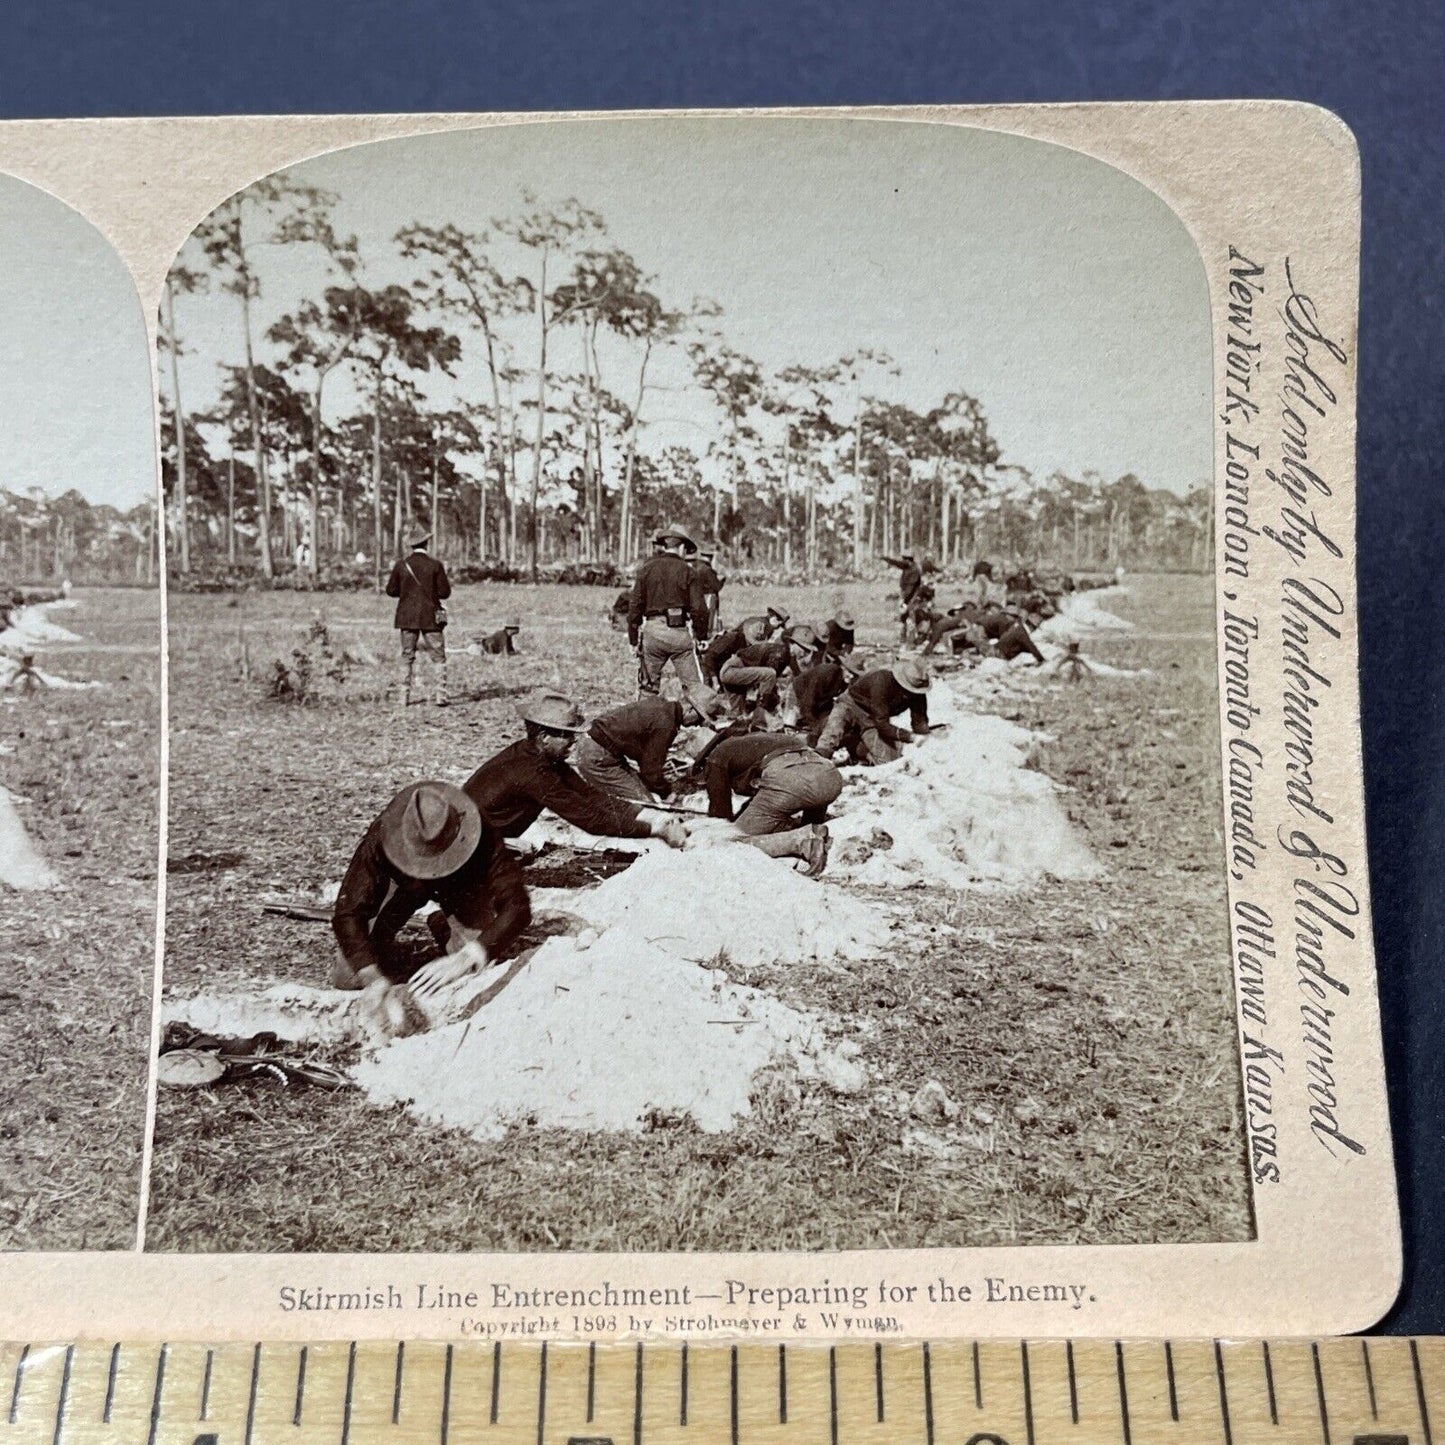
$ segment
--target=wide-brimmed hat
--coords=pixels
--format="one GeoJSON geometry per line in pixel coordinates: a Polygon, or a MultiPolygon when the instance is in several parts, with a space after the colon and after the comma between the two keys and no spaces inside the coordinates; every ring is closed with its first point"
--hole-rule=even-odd
{"type": "Polygon", "coordinates": [[[839,610],[831,619],[838,627],[846,631],[854,631],[856,627],[856,620],[853,615],[845,610],[839,610]]]}
{"type": "Polygon", "coordinates": [[[441,878],[455,872],[472,856],[481,835],[482,820],[476,804],[459,787],[442,781],[425,781],[408,786],[395,796],[381,817],[381,845],[387,859],[406,876],[415,879],[441,878]]]}
{"type": "Polygon", "coordinates": [[[522,626],[520,617],[509,617],[504,625],[504,630],[509,631],[520,631],[522,626]]]}
{"type": "Polygon", "coordinates": [[[837,660],[839,665],[845,673],[851,677],[861,676],[866,669],[866,662],[856,654],[851,652],[840,655],[837,660]]]}
{"type": "Polygon", "coordinates": [[[418,527],[413,529],[409,537],[409,545],[414,548],[424,545],[432,539],[433,533],[429,528],[418,527]]]}
{"type": "Polygon", "coordinates": [[[790,631],[789,640],[796,645],[806,648],[810,648],[816,646],[819,640],[817,632],[811,625],[801,624],[790,631]]]}
{"type": "Polygon", "coordinates": [[[774,604],[767,607],[765,611],[779,618],[782,624],[786,625],[790,619],[790,613],[784,606],[774,604]]]}
{"type": "Polygon", "coordinates": [[[654,545],[664,544],[671,540],[679,541],[687,548],[697,551],[697,544],[684,527],[673,524],[657,529],[654,538],[654,545]]]}
{"type": "Polygon", "coordinates": [[[584,729],[585,724],[580,707],[575,702],[558,691],[542,691],[531,696],[518,708],[523,721],[554,732],[578,733],[584,729]]]}
{"type": "Polygon", "coordinates": [[[930,689],[932,681],[928,666],[921,659],[911,658],[901,658],[893,664],[891,670],[894,679],[908,692],[918,694],[926,693],[930,689]]]}

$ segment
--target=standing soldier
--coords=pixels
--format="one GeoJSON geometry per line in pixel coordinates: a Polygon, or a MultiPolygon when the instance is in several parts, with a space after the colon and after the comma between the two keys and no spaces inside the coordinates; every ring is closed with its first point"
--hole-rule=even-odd
{"type": "Polygon", "coordinates": [[[701,586],[683,554],[696,546],[683,528],[676,526],[659,531],[654,542],[661,550],[642,564],[633,587],[628,618],[629,641],[639,656],[639,696],[658,694],[664,667],[670,661],[686,692],[704,687],[696,650],[696,641],[706,624],[706,610],[701,586]]]}
{"type": "Polygon", "coordinates": [[[716,554],[716,544],[710,541],[699,546],[696,560],[692,562],[693,571],[702,592],[705,612],[705,621],[699,632],[699,641],[705,643],[718,633],[720,625],[720,593],[723,582],[713,565],[716,554]]]}
{"type": "Polygon", "coordinates": [[[398,599],[393,625],[400,632],[403,667],[402,706],[411,704],[415,664],[419,646],[434,662],[437,670],[434,703],[439,706],[447,705],[447,676],[444,631],[448,617],[443,602],[451,595],[451,587],[443,565],[426,551],[432,536],[429,531],[419,530],[411,537],[411,554],[395,563],[385,589],[386,595],[398,599]]]}

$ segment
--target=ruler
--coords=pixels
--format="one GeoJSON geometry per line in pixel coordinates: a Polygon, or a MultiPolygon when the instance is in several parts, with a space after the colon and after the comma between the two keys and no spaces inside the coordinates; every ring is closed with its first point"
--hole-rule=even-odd
{"type": "Polygon", "coordinates": [[[227,1345],[94,1343],[0,1346],[0,1445],[514,1445],[1014,1445],[1428,1445],[1445,1444],[1445,1339],[1343,1338],[1318,1341],[1014,1341],[805,1344],[344,1343],[227,1345]]]}

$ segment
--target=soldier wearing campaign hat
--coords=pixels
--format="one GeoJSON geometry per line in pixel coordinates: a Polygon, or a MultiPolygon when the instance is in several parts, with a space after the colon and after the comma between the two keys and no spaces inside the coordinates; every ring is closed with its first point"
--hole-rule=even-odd
{"type": "Polygon", "coordinates": [[[707,610],[702,588],[685,556],[697,550],[693,539],[682,526],[671,525],[658,529],[653,542],[661,549],[640,566],[632,589],[628,618],[629,641],[639,656],[639,696],[657,695],[665,667],[670,663],[686,691],[705,690],[697,656],[697,644],[707,625],[707,610]]]}
{"type": "Polygon", "coordinates": [[[400,633],[403,668],[401,698],[403,708],[411,704],[416,660],[419,649],[436,665],[434,701],[439,707],[447,704],[447,670],[444,631],[447,621],[445,602],[452,592],[443,564],[428,552],[431,536],[429,529],[419,528],[411,534],[409,555],[395,563],[385,588],[386,595],[398,599],[393,625],[400,633]]]}
{"type": "Polygon", "coordinates": [[[332,927],[341,953],[331,974],[334,987],[366,990],[369,1013],[384,1021],[396,1016],[392,1026],[407,1016],[405,992],[396,997],[403,1006],[393,1011],[386,1006],[393,989],[428,988],[452,981],[480,963],[506,955],[530,920],[530,906],[518,859],[508,851],[499,832],[483,818],[475,802],[456,785],[426,780],[401,789],[370,826],[352,857],[333,908],[332,927]],[[393,947],[396,936],[415,912],[433,902],[441,912],[432,931],[449,947],[449,955],[413,971],[393,947]]]}

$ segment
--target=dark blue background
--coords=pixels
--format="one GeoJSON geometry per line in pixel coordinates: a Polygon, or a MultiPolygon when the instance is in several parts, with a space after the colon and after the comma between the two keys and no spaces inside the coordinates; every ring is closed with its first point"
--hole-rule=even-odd
{"type": "Polygon", "coordinates": [[[1445,519],[1445,385],[1441,330],[1445,44],[1445,3],[1219,0],[1209,4],[1087,3],[848,3],[844,0],[612,0],[512,0],[494,4],[197,0],[11,2],[0,19],[0,116],[531,109],[829,103],[895,103],[1282,96],[1329,106],[1353,127],[1364,157],[1364,258],[1360,356],[1359,499],[1366,763],[1377,941],[1407,1230],[1407,1284],[1390,1328],[1445,1332],[1445,992],[1439,980],[1445,941],[1445,788],[1441,788],[1445,519]]]}

